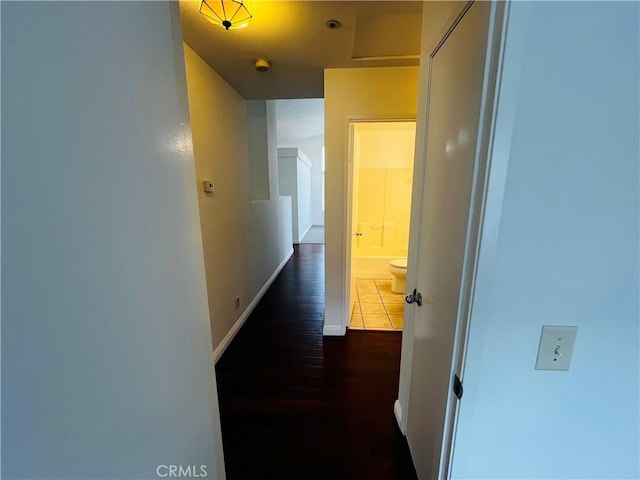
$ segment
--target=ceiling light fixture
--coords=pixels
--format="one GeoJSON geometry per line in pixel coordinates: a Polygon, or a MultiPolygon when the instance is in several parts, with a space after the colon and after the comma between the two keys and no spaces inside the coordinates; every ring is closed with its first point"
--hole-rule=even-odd
{"type": "Polygon", "coordinates": [[[250,0],[202,0],[199,11],[203,15],[213,24],[224,27],[226,30],[233,29],[243,28],[247,26],[252,17],[251,10],[250,0]]]}
{"type": "Polygon", "coordinates": [[[254,66],[257,71],[261,72],[265,72],[269,70],[271,66],[271,64],[270,60],[262,58],[259,58],[254,61],[254,66]]]}

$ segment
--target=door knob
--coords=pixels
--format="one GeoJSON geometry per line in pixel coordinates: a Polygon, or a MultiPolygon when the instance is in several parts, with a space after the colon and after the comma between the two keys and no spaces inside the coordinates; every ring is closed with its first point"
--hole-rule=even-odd
{"type": "Polygon", "coordinates": [[[422,297],[421,293],[414,289],[412,293],[406,295],[405,300],[407,304],[409,304],[416,303],[418,307],[422,305],[422,297]]]}

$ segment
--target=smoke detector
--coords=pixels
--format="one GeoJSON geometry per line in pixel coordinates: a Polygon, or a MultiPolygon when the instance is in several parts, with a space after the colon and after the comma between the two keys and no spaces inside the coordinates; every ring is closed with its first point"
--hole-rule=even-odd
{"type": "Polygon", "coordinates": [[[264,72],[269,70],[271,66],[271,62],[269,60],[261,58],[259,58],[254,61],[254,66],[256,70],[260,72],[264,72]]]}

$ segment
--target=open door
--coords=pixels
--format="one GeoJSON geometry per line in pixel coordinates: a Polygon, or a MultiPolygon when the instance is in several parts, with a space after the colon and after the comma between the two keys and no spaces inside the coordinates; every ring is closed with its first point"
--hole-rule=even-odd
{"type": "Polygon", "coordinates": [[[426,157],[418,246],[412,257],[415,279],[416,295],[410,308],[415,308],[413,339],[411,343],[411,370],[407,408],[407,438],[418,475],[421,480],[443,479],[448,477],[448,467],[457,403],[462,396],[462,386],[459,353],[464,347],[467,315],[471,299],[471,286],[475,264],[478,228],[482,205],[486,164],[484,124],[487,114],[492,108],[492,97],[495,87],[494,68],[496,27],[503,8],[498,2],[474,2],[466,7],[429,57],[429,78],[427,108],[426,157]]]}
{"type": "Polygon", "coordinates": [[[358,183],[359,177],[357,174],[359,166],[358,164],[359,154],[359,139],[356,134],[354,123],[349,123],[349,154],[348,161],[349,163],[347,185],[351,187],[347,189],[348,200],[347,217],[347,223],[350,227],[347,231],[348,238],[346,239],[348,256],[347,260],[348,290],[348,296],[346,304],[348,311],[345,316],[347,327],[353,311],[354,303],[357,299],[356,284],[356,280],[352,272],[355,266],[355,255],[359,234],[357,230],[358,224],[358,203],[359,187],[358,183]]]}

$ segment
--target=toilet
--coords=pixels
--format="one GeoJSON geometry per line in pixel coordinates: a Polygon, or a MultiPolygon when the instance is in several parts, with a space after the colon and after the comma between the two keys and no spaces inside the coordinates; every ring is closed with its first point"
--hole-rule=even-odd
{"type": "Polygon", "coordinates": [[[407,258],[392,259],[389,264],[389,270],[392,276],[391,290],[396,293],[405,293],[406,287],[407,258]]]}

